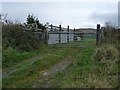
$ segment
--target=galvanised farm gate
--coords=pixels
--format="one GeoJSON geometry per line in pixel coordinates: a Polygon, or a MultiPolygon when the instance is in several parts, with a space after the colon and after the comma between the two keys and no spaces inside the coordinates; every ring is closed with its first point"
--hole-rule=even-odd
{"type": "Polygon", "coordinates": [[[34,33],[35,37],[36,37],[41,40],[45,42],[47,44],[52,44],[50,45],[61,43],[68,43],[73,41],[84,42],[88,39],[96,39],[96,43],[94,44],[99,44],[100,40],[100,39],[102,36],[102,34],[103,28],[100,28],[100,24],[97,24],[97,28],[96,29],[90,28],[83,28],[77,29],[73,28],[75,29],[70,29],[69,25],[68,24],[67,28],[65,28],[60,25],[59,26],[55,26],[51,24],[52,25],[49,25],[45,28],[47,29],[43,31],[40,29],[36,29],[31,31],[31,30],[24,29],[25,33],[26,31],[34,33]]]}

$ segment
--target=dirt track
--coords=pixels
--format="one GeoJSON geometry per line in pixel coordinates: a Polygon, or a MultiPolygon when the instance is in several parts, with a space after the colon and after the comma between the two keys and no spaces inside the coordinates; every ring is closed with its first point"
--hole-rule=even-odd
{"type": "Polygon", "coordinates": [[[40,88],[44,87],[45,88],[46,86],[46,89],[49,85],[49,81],[52,79],[50,78],[55,76],[54,75],[63,70],[64,70],[73,63],[73,59],[70,57],[66,58],[65,60],[63,60],[59,63],[55,65],[49,69],[44,72],[41,77],[40,76],[38,82],[33,85],[33,88],[37,88],[42,87],[40,88]]]}

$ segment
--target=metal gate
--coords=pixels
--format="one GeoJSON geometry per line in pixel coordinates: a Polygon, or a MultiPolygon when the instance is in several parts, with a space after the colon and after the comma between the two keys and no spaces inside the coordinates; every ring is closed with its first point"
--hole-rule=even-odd
{"type": "Polygon", "coordinates": [[[52,24],[47,27],[48,35],[48,44],[52,46],[66,47],[70,46],[68,47],[82,47],[91,46],[95,46],[96,44],[96,38],[97,34],[96,33],[97,29],[89,28],[83,28],[77,29],[73,28],[75,29],[70,29],[68,25],[67,28],[61,27],[61,25],[57,26],[53,26],[52,24]]]}

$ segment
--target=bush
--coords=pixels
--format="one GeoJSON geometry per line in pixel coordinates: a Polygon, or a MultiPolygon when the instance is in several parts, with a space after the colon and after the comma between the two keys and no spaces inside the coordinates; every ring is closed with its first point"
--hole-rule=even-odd
{"type": "Polygon", "coordinates": [[[3,45],[4,50],[6,47],[11,47],[21,51],[26,51],[37,50],[39,48],[40,44],[40,40],[39,40],[36,38],[35,37],[32,33],[28,32],[30,33],[26,32],[23,32],[21,26],[18,24],[3,24],[2,27],[2,31],[3,29],[2,33],[3,45]]]}
{"type": "Polygon", "coordinates": [[[118,51],[115,47],[108,45],[104,45],[102,46],[96,50],[96,52],[93,58],[94,58],[95,62],[105,63],[103,62],[107,61],[112,61],[114,63],[118,61],[118,51]]]}
{"type": "MultiPolygon", "coordinates": [[[[94,67],[95,73],[96,73],[100,76],[105,77],[110,77],[108,76],[112,77],[112,79],[113,81],[115,76],[116,78],[118,75],[118,69],[119,71],[118,67],[119,63],[118,62],[118,51],[115,47],[108,45],[104,45],[102,46],[96,50],[96,52],[93,57],[93,64],[94,62],[93,66],[97,66],[98,67],[94,67]]],[[[109,82],[111,82],[110,80],[109,82]]]]}

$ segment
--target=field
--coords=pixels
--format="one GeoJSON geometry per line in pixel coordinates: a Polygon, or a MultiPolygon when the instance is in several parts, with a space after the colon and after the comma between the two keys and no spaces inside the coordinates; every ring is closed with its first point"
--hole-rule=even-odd
{"type": "MultiPolygon", "coordinates": [[[[23,53],[18,52],[11,48],[8,49],[7,54],[8,58],[6,56],[5,60],[8,59],[9,57],[10,61],[9,60],[4,63],[6,67],[3,67],[3,88],[37,88],[41,87],[46,88],[44,87],[51,88],[117,88],[118,86],[118,63],[114,62],[114,60],[109,60],[109,63],[104,60],[101,62],[96,62],[97,51],[97,50],[102,48],[95,46],[95,39],[89,39],[84,42],[70,42],[65,44],[47,45],[43,47],[37,51],[27,52],[21,52],[23,53]],[[110,63],[109,64],[109,65],[106,64],[110,63]]],[[[109,50],[109,46],[107,49],[109,50]]],[[[115,56],[116,60],[117,56],[115,56]]],[[[112,47],[111,45],[110,48],[112,47]]]]}

